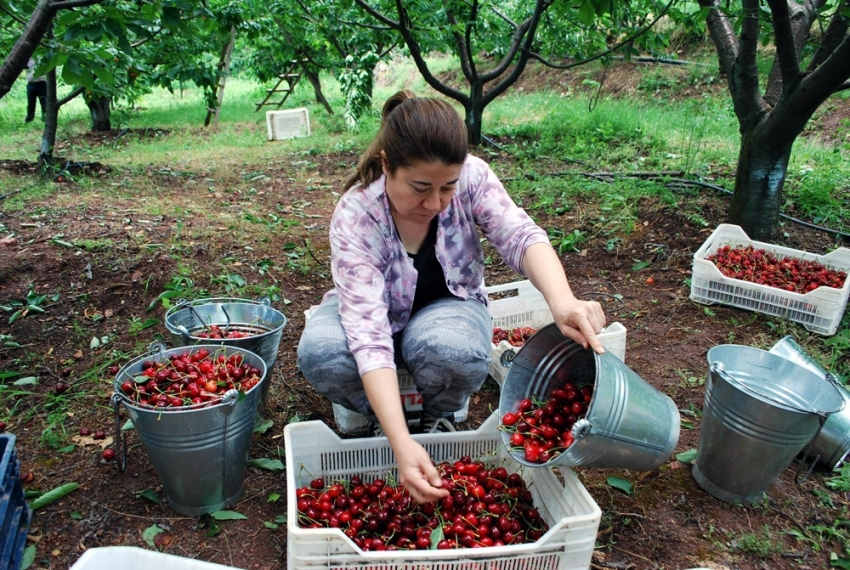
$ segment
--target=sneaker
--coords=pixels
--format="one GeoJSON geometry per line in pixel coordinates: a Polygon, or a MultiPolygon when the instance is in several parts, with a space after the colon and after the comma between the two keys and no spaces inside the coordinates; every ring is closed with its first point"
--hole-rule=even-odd
{"type": "Polygon", "coordinates": [[[457,431],[454,422],[454,416],[453,414],[448,417],[434,417],[423,413],[420,423],[420,433],[449,433],[457,431]]]}

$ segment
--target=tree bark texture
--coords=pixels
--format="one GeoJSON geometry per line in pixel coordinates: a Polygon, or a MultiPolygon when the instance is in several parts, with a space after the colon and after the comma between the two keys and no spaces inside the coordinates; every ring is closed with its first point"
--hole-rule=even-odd
{"type": "Polygon", "coordinates": [[[302,73],[312,85],[316,98],[316,102],[320,104],[325,108],[329,115],[334,115],[333,110],[324,95],[322,91],[319,75],[308,67],[307,63],[302,61],[301,63],[302,73]]]}
{"type": "Polygon", "coordinates": [[[49,174],[50,171],[45,167],[52,166],[54,161],[53,152],[55,144],[58,122],[57,85],[56,69],[52,68],[46,75],[47,90],[45,116],[45,123],[42,135],[42,141],[39,155],[38,164],[44,174],[49,174]]]}

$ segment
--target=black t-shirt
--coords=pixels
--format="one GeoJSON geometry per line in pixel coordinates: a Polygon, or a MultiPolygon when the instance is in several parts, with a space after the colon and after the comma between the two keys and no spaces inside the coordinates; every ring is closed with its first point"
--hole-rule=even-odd
{"type": "Polygon", "coordinates": [[[437,299],[452,295],[447,286],[444,273],[435,253],[435,248],[437,233],[437,216],[432,221],[426,238],[416,255],[408,253],[411,258],[418,273],[415,295],[412,309],[411,316],[427,304],[437,299]]]}

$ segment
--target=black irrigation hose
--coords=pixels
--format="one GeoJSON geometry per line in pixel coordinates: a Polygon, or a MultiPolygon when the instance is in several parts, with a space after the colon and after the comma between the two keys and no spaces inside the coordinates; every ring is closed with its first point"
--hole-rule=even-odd
{"type": "MultiPolygon", "coordinates": [[[[616,177],[635,178],[646,180],[666,180],[665,186],[671,189],[679,185],[687,185],[707,188],[727,194],[732,196],[733,192],[720,186],[696,180],[667,176],[657,173],[643,173],[643,175],[632,173],[614,173],[602,172],[592,173],[567,171],[543,174],[539,176],[552,177],[557,177],[571,175],[578,175],[609,183],[616,177]]],[[[808,228],[838,236],[845,240],[850,241],[850,234],[834,229],[821,226],[781,213],[780,217],[808,228]]],[[[505,181],[512,181],[518,179],[515,177],[501,179],[505,181]]],[[[526,176],[527,179],[533,180],[536,176],[526,176]]]]}

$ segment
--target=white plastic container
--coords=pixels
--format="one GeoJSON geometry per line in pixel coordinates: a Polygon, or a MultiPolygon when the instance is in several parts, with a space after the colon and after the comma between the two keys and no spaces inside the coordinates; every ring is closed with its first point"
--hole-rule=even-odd
{"type": "Polygon", "coordinates": [[[73,565],[70,570],[213,570],[236,570],[236,567],[223,565],[157,552],[136,547],[122,546],[89,548],[73,565]]]}
{"type": "Polygon", "coordinates": [[[720,224],[694,255],[690,299],[698,303],[711,305],[717,303],[785,318],[803,325],[807,330],[824,335],[834,335],[841,321],[850,291],[850,279],[846,279],[843,288],[820,287],[806,294],[792,292],[769,286],[752,283],[724,276],[714,264],[706,259],[722,246],[741,247],[750,246],[770,252],[779,257],[790,257],[802,260],[814,260],[829,268],[850,273],[850,249],[841,247],[825,255],[819,255],[767,243],[750,240],[740,226],[729,224],[720,224]]]}
{"type": "Polygon", "coordinates": [[[267,111],[266,115],[268,134],[268,140],[283,140],[298,137],[305,137],[311,135],[309,112],[307,108],[299,108],[295,109],[276,111],[267,111]]]}
{"type": "MultiPolygon", "coordinates": [[[[489,300],[490,312],[493,319],[493,326],[509,331],[517,327],[530,327],[536,330],[553,321],[553,317],[541,293],[529,281],[525,280],[505,284],[487,287],[488,295],[514,293],[509,297],[489,300]]],[[[604,347],[622,361],[625,359],[627,328],[619,322],[613,322],[603,329],[598,336],[604,347]]],[[[503,384],[508,372],[508,367],[501,365],[501,357],[507,350],[518,351],[522,347],[515,347],[505,340],[491,346],[491,360],[489,372],[499,385],[503,384]]]]}
{"type": "Polygon", "coordinates": [[[284,430],[286,456],[288,533],[287,540],[288,570],[338,569],[356,567],[360,570],[407,570],[411,568],[438,568],[442,570],[467,570],[471,568],[497,568],[501,570],[550,569],[569,570],[585,570],[589,568],[601,515],[600,508],[570,469],[559,469],[563,482],[548,468],[523,468],[509,457],[498,432],[498,413],[493,413],[477,431],[413,435],[414,439],[422,444],[435,462],[454,461],[465,455],[489,462],[502,461],[509,472],[520,472],[532,494],[534,503],[551,529],[537,541],[529,544],[469,549],[366,552],[360,549],[338,529],[307,529],[297,526],[296,489],[309,484],[311,478],[322,477],[328,481],[359,475],[366,482],[379,478],[397,477],[395,458],[386,438],[341,439],[322,422],[316,421],[288,424],[284,430]]]}

